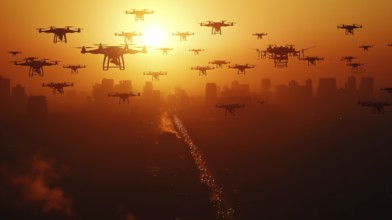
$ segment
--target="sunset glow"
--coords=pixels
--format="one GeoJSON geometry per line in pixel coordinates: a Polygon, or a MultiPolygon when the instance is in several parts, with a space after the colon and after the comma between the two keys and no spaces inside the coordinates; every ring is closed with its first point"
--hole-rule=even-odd
{"type": "Polygon", "coordinates": [[[392,219],[391,129],[392,119],[392,0],[113,0],[4,0],[2,5],[0,45],[0,220],[101,220],[231,220],[352,219],[365,220],[392,219]]]}
{"type": "Polygon", "coordinates": [[[147,27],[143,30],[143,34],[142,36],[143,40],[143,44],[147,46],[154,47],[159,47],[164,45],[167,41],[167,33],[159,27],[153,26],[149,26],[151,27],[147,27]]]}

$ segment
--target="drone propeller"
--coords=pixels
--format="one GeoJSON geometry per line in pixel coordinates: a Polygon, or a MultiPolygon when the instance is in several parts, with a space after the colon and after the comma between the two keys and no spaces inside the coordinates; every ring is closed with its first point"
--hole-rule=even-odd
{"type": "Polygon", "coordinates": [[[78,49],[84,49],[82,48],[89,49],[94,48],[92,47],[87,47],[81,46],[83,47],[74,47],[78,49]]]}
{"type": "Polygon", "coordinates": [[[308,50],[316,47],[317,46],[313,46],[306,48],[300,50],[303,51],[308,50]]]}

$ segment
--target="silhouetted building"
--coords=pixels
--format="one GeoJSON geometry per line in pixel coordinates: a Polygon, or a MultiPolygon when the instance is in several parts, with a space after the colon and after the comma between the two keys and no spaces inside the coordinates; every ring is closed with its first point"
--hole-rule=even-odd
{"type": "Polygon", "coordinates": [[[21,116],[26,115],[27,107],[27,99],[26,92],[24,87],[19,84],[13,87],[12,88],[12,92],[11,101],[12,111],[13,115],[21,116]]]}
{"type": "Polygon", "coordinates": [[[347,80],[347,82],[345,84],[345,90],[350,93],[355,93],[356,91],[356,78],[354,76],[350,76],[347,80]]]}
{"type": "Polygon", "coordinates": [[[47,116],[48,114],[48,105],[47,100],[45,96],[30,96],[28,97],[27,106],[27,115],[32,118],[43,118],[47,116]]]}
{"type": "Polygon", "coordinates": [[[142,98],[145,105],[145,107],[152,108],[159,108],[160,106],[160,92],[159,90],[155,90],[153,89],[153,85],[151,81],[147,81],[149,82],[146,82],[144,87],[143,90],[142,98]]]}
{"type": "Polygon", "coordinates": [[[108,92],[109,93],[113,92],[114,88],[114,80],[112,79],[108,79],[104,78],[103,80],[102,78],[101,84],[95,84],[93,87],[93,102],[95,102],[97,104],[105,103],[109,102],[108,96],[108,92]]]}
{"type": "Polygon", "coordinates": [[[372,77],[362,77],[360,82],[358,91],[359,93],[359,97],[360,99],[369,100],[373,99],[374,87],[374,81],[372,77]]]}
{"type": "Polygon", "coordinates": [[[335,99],[337,95],[337,86],[336,79],[334,78],[320,78],[317,92],[317,96],[320,101],[327,101],[335,99]]]}
{"type": "Polygon", "coordinates": [[[271,80],[269,79],[262,79],[261,82],[261,97],[264,99],[268,99],[269,95],[270,97],[271,89],[271,80]]]}
{"type": "Polygon", "coordinates": [[[115,91],[127,93],[132,91],[132,81],[130,80],[124,80],[120,81],[118,85],[115,85],[114,89],[115,91]]]}
{"type": "Polygon", "coordinates": [[[224,89],[221,93],[221,100],[222,102],[239,103],[250,103],[251,99],[250,90],[249,84],[241,84],[237,81],[233,81],[231,85],[231,88],[224,88],[224,89]]]}
{"type": "Polygon", "coordinates": [[[112,79],[108,79],[104,78],[103,80],[102,78],[102,87],[103,91],[107,93],[112,92],[113,92],[114,88],[114,80],[112,79]]]}
{"type": "Polygon", "coordinates": [[[0,78],[0,103],[4,103],[8,101],[10,97],[10,79],[8,78],[3,78],[1,75],[0,78]]]}
{"type": "Polygon", "coordinates": [[[302,106],[304,103],[308,103],[311,101],[312,97],[312,82],[310,79],[306,80],[305,85],[299,85],[297,81],[291,80],[286,87],[286,85],[278,85],[276,88],[276,93],[275,97],[277,102],[279,102],[289,104],[296,104],[301,103],[302,106]]]}
{"type": "Polygon", "coordinates": [[[19,84],[15,86],[12,89],[12,98],[15,99],[19,100],[22,99],[26,99],[26,93],[25,88],[21,85],[19,84]]]}
{"type": "Polygon", "coordinates": [[[207,83],[206,86],[206,91],[205,89],[206,95],[206,104],[210,106],[211,105],[215,106],[215,105],[217,101],[217,93],[218,95],[217,87],[216,83],[207,83]]]}

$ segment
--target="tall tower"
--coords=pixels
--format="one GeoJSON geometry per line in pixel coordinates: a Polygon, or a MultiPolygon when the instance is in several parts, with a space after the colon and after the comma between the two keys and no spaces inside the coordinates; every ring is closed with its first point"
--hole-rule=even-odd
{"type": "Polygon", "coordinates": [[[262,79],[261,82],[261,95],[263,99],[267,99],[270,95],[271,84],[271,80],[269,79],[262,79]]]}
{"type": "Polygon", "coordinates": [[[374,88],[374,79],[371,77],[362,77],[359,86],[359,97],[360,99],[364,99],[369,100],[373,98],[374,88]]]}

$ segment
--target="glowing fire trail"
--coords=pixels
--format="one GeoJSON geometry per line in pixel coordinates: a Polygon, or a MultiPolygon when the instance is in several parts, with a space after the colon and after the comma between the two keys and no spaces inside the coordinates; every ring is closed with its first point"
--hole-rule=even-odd
{"type": "Polygon", "coordinates": [[[234,209],[229,206],[227,200],[223,198],[223,189],[217,182],[208,168],[206,161],[203,157],[201,152],[197,145],[194,144],[188,132],[180,119],[176,115],[172,115],[175,127],[185,143],[189,146],[190,151],[196,165],[200,173],[200,181],[211,189],[211,197],[210,199],[212,203],[216,210],[216,219],[223,220],[230,220],[234,218],[234,209]]]}

